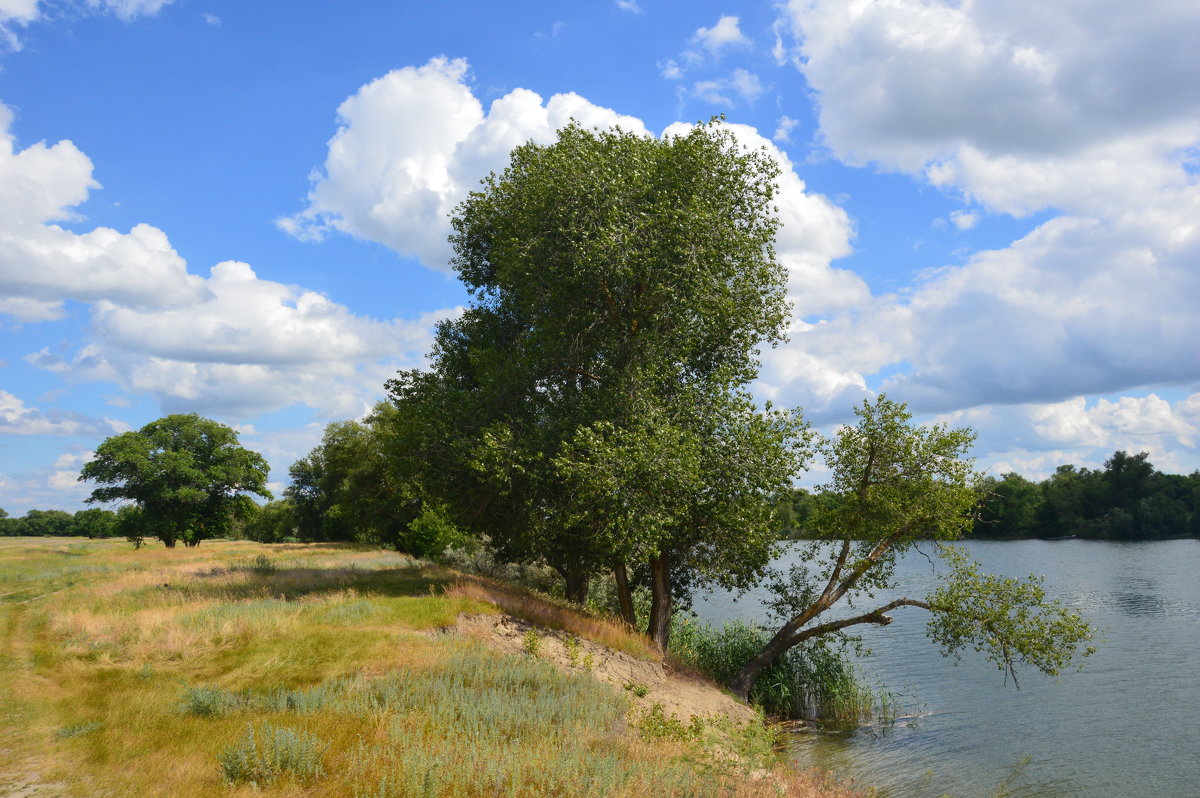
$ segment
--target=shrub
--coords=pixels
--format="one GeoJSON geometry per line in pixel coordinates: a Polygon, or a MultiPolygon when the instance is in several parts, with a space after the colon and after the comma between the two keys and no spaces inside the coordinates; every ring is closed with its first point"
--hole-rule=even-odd
{"type": "Polygon", "coordinates": [[[229,785],[248,783],[256,787],[267,787],[282,778],[291,778],[303,783],[312,781],[325,774],[321,762],[326,746],[310,733],[276,726],[264,721],[257,730],[249,723],[242,737],[236,744],[225,749],[219,755],[222,776],[229,785]]]}

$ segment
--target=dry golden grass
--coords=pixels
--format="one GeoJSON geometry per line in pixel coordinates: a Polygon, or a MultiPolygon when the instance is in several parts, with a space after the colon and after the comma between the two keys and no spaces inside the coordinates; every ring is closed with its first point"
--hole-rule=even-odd
{"type": "Polygon", "coordinates": [[[72,796],[350,796],[370,798],[416,795],[794,795],[809,798],[848,798],[851,794],[777,764],[761,764],[756,779],[745,770],[705,761],[704,750],[677,740],[639,740],[627,727],[625,698],[588,677],[567,675],[528,657],[504,657],[463,638],[417,634],[418,630],[452,625],[459,614],[503,610],[646,658],[656,657],[648,642],[614,623],[580,614],[515,588],[475,577],[463,577],[390,553],[350,545],[268,546],[243,542],[206,542],[200,549],[133,549],[122,542],[0,539],[0,691],[0,796],[13,784],[60,785],[41,794],[72,796]],[[310,734],[320,745],[309,752],[324,774],[306,782],[286,767],[269,787],[230,782],[221,762],[244,741],[248,724],[260,735],[279,729],[290,745],[310,734]]]}
{"type": "Polygon", "coordinates": [[[615,650],[623,651],[643,660],[657,662],[662,660],[662,655],[648,638],[631,630],[619,621],[586,615],[574,607],[533,593],[525,589],[476,575],[463,574],[445,589],[446,596],[492,603],[508,614],[522,618],[536,625],[569,632],[615,650]]]}

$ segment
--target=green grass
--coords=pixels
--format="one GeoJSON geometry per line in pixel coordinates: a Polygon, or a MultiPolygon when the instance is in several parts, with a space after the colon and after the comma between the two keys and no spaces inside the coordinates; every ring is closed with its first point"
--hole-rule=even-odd
{"type": "MultiPolygon", "coordinates": [[[[532,615],[546,618],[584,637],[599,636],[644,653],[638,637],[494,583],[466,590],[451,572],[391,553],[350,545],[274,545],[210,541],[195,549],[132,548],[123,542],[2,539],[0,548],[0,689],[0,745],[15,774],[26,770],[64,795],[369,796],[465,796],[754,795],[761,787],[693,739],[638,733],[625,691],[614,690],[579,671],[567,673],[538,658],[498,654],[469,639],[422,632],[452,624],[461,612],[496,612],[491,593],[532,615]]],[[[728,749],[750,738],[741,732],[719,737],[728,749]]],[[[801,777],[790,771],[778,776],[782,785],[801,777]]]]}

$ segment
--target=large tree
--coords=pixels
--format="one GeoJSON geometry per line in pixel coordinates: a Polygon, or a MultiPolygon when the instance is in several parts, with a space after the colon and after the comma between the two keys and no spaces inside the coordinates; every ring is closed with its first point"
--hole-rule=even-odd
{"type": "Polygon", "coordinates": [[[627,563],[639,559],[652,565],[658,637],[665,634],[670,589],[696,564],[706,577],[721,578],[720,560],[695,556],[702,550],[723,551],[719,537],[745,541],[736,579],[764,565],[770,554],[770,513],[751,509],[785,488],[797,457],[789,455],[804,438],[799,426],[757,413],[738,390],[757,375],[759,345],[779,341],[787,314],[785,269],[776,261],[772,244],[778,223],[772,203],[778,167],[765,153],[740,147],[726,127],[714,122],[662,140],[623,131],[594,131],[570,124],[552,144],[518,146],[503,174],[490,174],[453,216],[454,267],[474,299],[462,316],[439,326],[430,370],[403,372],[389,384],[395,403],[422,421],[423,439],[414,442],[430,484],[459,523],[487,535],[504,557],[543,558],[563,576],[570,598],[583,599],[591,576],[612,567],[622,585],[627,563]],[[744,481],[729,476],[753,458],[788,462],[768,476],[763,468],[744,481]],[[636,536],[627,522],[636,504],[646,511],[636,536]],[[663,485],[648,509],[647,475],[663,485]],[[776,452],[752,451],[755,440],[776,452]]]}
{"type": "Polygon", "coordinates": [[[125,513],[119,526],[133,538],[155,537],[171,548],[181,539],[189,547],[228,531],[235,516],[246,514],[253,493],[271,499],[266,483],[269,469],[262,455],[239,445],[237,432],[226,425],[194,414],[168,415],[137,430],[110,437],[97,448],[94,459],[83,466],[79,480],[99,483],[86,503],[131,502],[136,516],[125,513]]]}
{"type": "Polygon", "coordinates": [[[950,656],[967,648],[980,651],[1015,680],[1018,664],[1056,675],[1077,656],[1090,654],[1091,629],[1078,615],[1046,596],[1037,576],[1022,580],[985,574],[961,547],[949,545],[970,528],[979,493],[979,478],[966,454],[975,436],[967,429],[914,425],[905,405],[880,397],[857,408],[858,424],[844,427],[819,448],[831,475],[808,523],[821,540],[811,543],[801,565],[774,584],[773,610],[784,621],[778,631],[731,682],[732,691],[745,699],[760,674],[791,648],[806,642],[845,634],[844,630],[863,625],[889,625],[894,610],[912,606],[930,612],[927,634],[950,656]],[[941,557],[941,579],[930,595],[879,600],[876,594],[904,589],[895,580],[896,557],[924,542],[941,557]],[[863,608],[867,611],[833,611],[836,606],[863,608]]]}

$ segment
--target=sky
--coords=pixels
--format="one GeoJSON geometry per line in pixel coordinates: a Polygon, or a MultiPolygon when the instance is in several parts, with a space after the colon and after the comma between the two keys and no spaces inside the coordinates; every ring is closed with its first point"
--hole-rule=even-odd
{"type": "Polygon", "coordinates": [[[897,0],[481,2],[402,3],[293,1],[286,4],[182,0],[0,0],[0,507],[17,516],[32,508],[78,510],[91,489],[75,477],[101,440],[171,413],[197,412],[229,424],[272,464],[272,489],[286,486],[288,466],[316,445],[327,422],[363,416],[395,370],[424,365],[436,322],[459,314],[468,298],[449,268],[448,215],[487,172],[504,168],[511,148],[528,140],[546,143],[570,120],[655,134],[722,114],[741,143],[765,148],[781,165],[779,258],[788,268],[793,315],[787,344],[766,351],[754,394],[777,405],[798,406],[824,431],[852,419],[851,407],[882,392],[907,403],[919,419],[975,428],[977,465],[996,476],[1011,471],[1041,480],[1063,462],[1099,468],[1114,450],[1147,451],[1160,470],[1186,474],[1200,468],[1200,10],[1195,0],[897,0]]]}

